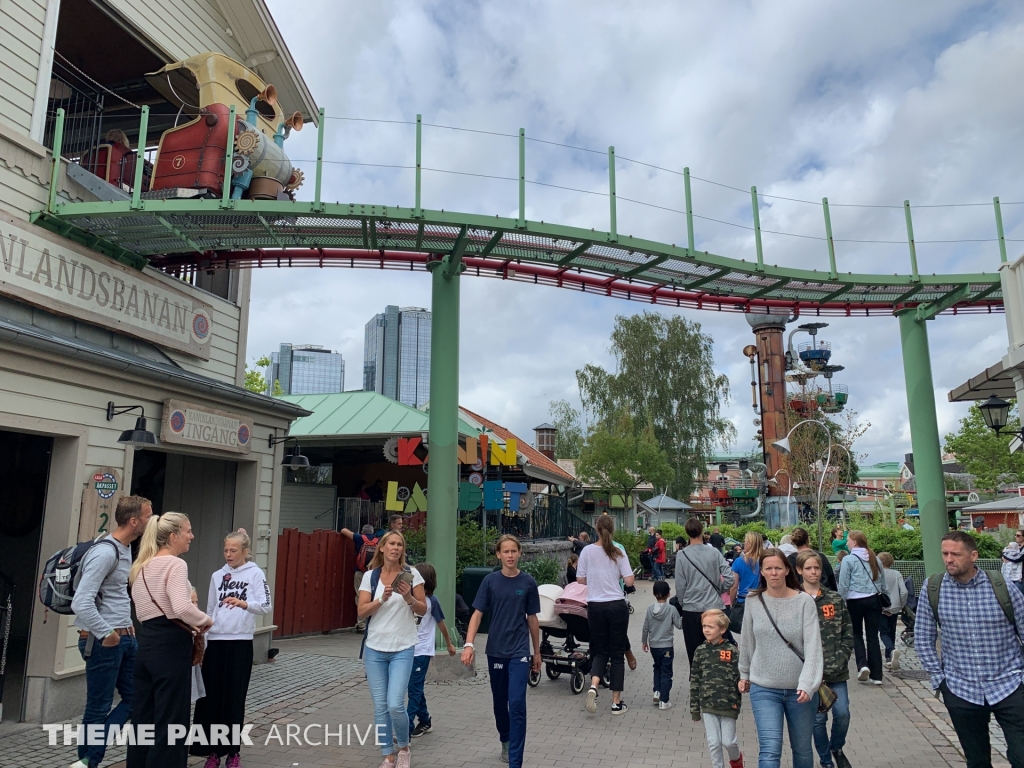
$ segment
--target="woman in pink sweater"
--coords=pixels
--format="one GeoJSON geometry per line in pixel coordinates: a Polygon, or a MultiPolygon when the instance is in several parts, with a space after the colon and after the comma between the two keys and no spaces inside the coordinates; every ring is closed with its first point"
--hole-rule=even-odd
{"type": "Polygon", "coordinates": [[[185,768],[188,757],[188,747],[184,740],[189,728],[191,703],[191,658],[193,634],[177,622],[181,622],[203,633],[212,626],[213,620],[192,603],[186,563],[178,556],[188,551],[193,535],[188,517],[181,513],[169,512],[151,518],[142,536],[138,554],[130,573],[131,590],[137,617],[141,624],[134,670],[135,689],[132,702],[131,718],[137,732],[141,725],[154,725],[153,745],[128,745],[127,768],[185,768]],[[169,735],[177,739],[170,745],[169,735]]]}

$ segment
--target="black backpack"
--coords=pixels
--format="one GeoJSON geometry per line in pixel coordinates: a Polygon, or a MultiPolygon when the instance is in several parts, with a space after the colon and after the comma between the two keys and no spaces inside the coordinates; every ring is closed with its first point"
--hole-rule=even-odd
{"type": "Polygon", "coordinates": [[[101,543],[109,543],[114,549],[116,557],[114,566],[108,574],[107,579],[116,569],[119,562],[119,551],[115,543],[108,539],[104,537],[79,543],[57,552],[47,560],[39,585],[39,598],[46,608],[62,615],[73,615],[71,605],[81,578],[81,565],[88,551],[94,546],[101,543]]]}

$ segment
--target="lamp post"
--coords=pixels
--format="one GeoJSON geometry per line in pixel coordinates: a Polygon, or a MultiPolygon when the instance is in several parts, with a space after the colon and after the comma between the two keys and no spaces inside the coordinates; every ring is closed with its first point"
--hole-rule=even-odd
{"type": "Polygon", "coordinates": [[[818,487],[816,499],[816,509],[818,536],[818,546],[822,547],[823,533],[821,510],[821,497],[823,489],[824,480],[827,474],[831,459],[832,445],[831,434],[825,425],[820,422],[812,420],[806,420],[798,423],[791,429],[784,438],[771,444],[775,449],[785,454],[792,454],[789,438],[797,429],[805,424],[815,424],[823,429],[828,441],[828,447],[826,461],[818,487]]]}

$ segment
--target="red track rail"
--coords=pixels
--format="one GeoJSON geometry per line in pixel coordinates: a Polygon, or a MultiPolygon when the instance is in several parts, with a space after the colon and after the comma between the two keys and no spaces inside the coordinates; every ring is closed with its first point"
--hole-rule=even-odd
{"type": "MultiPolygon", "coordinates": [[[[757,299],[700,292],[589,273],[575,268],[466,256],[462,260],[467,272],[476,276],[491,277],[576,290],[587,293],[660,305],[719,311],[744,312],[774,310],[788,311],[798,315],[847,316],[891,315],[898,308],[890,303],[837,303],[818,304],[807,301],[757,299]]],[[[179,274],[191,268],[202,269],[284,267],[330,267],[425,270],[428,262],[439,259],[435,254],[404,251],[352,249],[290,248],[213,252],[201,257],[195,254],[178,254],[152,259],[154,265],[172,274],[179,274]]],[[[949,314],[989,314],[1003,311],[1002,300],[950,308],[949,314]]]]}

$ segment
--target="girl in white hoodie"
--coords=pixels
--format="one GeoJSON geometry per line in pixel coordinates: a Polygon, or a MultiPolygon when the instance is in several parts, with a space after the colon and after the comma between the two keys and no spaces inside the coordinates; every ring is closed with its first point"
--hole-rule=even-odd
{"type": "Polygon", "coordinates": [[[225,536],[224,544],[226,565],[212,575],[206,612],[215,621],[207,636],[207,647],[201,668],[207,696],[196,701],[193,723],[202,728],[209,746],[195,743],[190,749],[191,755],[208,756],[204,768],[219,768],[221,757],[226,757],[226,768],[240,768],[240,744],[213,744],[212,733],[215,727],[221,733],[226,726],[229,740],[233,725],[239,731],[244,723],[245,705],[253,661],[253,639],[256,615],[269,614],[272,609],[270,593],[264,573],[251,559],[251,541],[245,530],[241,528],[225,536]]]}

